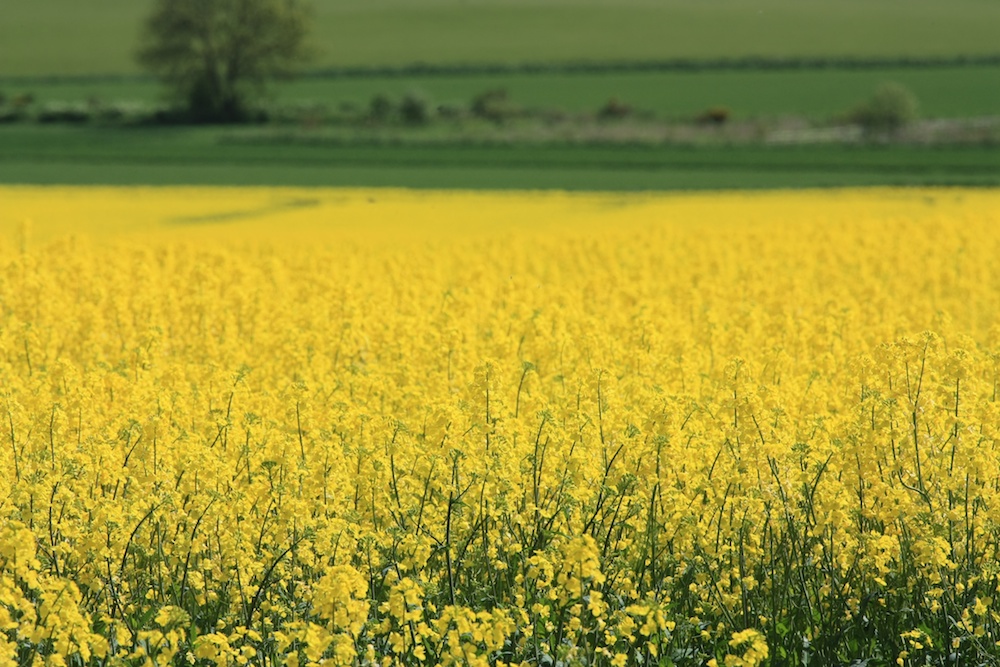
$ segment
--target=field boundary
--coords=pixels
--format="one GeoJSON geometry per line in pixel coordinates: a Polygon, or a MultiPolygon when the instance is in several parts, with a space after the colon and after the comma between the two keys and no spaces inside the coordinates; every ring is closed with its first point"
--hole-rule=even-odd
{"type": "MultiPolygon", "coordinates": [[[[301,72],[297,77],[305,79],[333,79],[398,78],[414,76],[478,76],[524,74],[575,74],[655,72],[756,71],[818,70],[867,70],[909,68],[918,69],[957,67],[984,67],[1000,65],[1000,53],[979,55],[963,55],[943,57],[877,57],[863,58],[841,57],[777,57],[755,56],[704,59],[680,58],[656,60],[593,61],[440,64],[420,62],[397,66],[360,66],[314,69],[301,72]]],[[[140,74],[95,74],[89,75],[15,76],[0,75],[0,85],[21,85],[35,83],[95,83],[152,81],[153,77],[140,74]]]]}

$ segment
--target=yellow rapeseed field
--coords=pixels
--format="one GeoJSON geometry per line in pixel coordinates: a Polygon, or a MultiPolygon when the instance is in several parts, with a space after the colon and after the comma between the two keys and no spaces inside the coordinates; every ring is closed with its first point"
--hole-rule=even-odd
{"type": "Polygon", "coordinates": [[[1000,191],[892,190],[679,195],[420,193],[388,190],[102,189],[0,187],[0,666],[235,665],[671,665],[994,664],[1000,646],[1000,191]]]}

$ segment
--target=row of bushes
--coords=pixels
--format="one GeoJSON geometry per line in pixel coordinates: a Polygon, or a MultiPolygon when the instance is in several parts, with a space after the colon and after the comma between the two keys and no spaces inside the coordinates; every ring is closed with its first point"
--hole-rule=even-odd
{"type": "Polygon", "coordinates": [[[467,117],[474,117],[500,123],[517,118],[543,115],[549,117],[562,112],[531,110],[514,103],[506,89],[499,88],[486,91],[475,96],[466,107],[455,105],[433,105],[427,97],[418,92],[410,92],[397,102],[387,95],[379,94],[372,98],[368,111],[368,120],[378,123],[384,123],[399,120],[408,124],[418,125],[427,123],[436,115],[445,119],[455,120],[467,117]]]}
{"type": "MultiPolygon", "coordinates": [[[[164,105],[156,105],[133,102],[106,102],[94,99],[83,102],[56,101],[40,103],[30,94],[19,94],[9,98],[0,93],[0,124],[24,122],[33,122],[43,124],[87,124],[120,126],[129,125],[175,125],[192,123],[194,119],[182,108],[164,105]]],[[[264,110],[257,110],[248,118],[248,122],[267,122],[270,114],[264,110]]]]}
{"type": "MultiPolygon", "coordinates": [[[[423,93],[411,92],[397,100],[384,93],[375,95],[366,108],[346,102],[335,113],[320,105],[290,106],[257,109],[248,120],[252,122],[299,123],[307,125],[344,124],[421,126],[436,120],[454,122],[470,119],[478,119],[500,124],[517,119],[533,119],[552,123],[565,120],[569,115],[558,109],[530,109],[514,102],[505,88],[484,91],[473,98],[468,105],[436,105],[423,93]]],[[[195,122],[182,109],[167,107],[159,107],[130,103],[109,104],[94,100],[83,103],[60,103],[38,104],[30,94],[21,94],[8,98],[0,93],[0,123],[30,121],[41,123],[131,125],[173,125],[195,122]]],[[[837,123],[858,125],[870,131],[891,132],[899,129],[917,117],[918,102],[913,93],[900,84],[888,83],[878,88],[871,97],[834,119],[837,123]]],[[[610,122],[633,117],[651,118],[651,114],[642,112],[613,96],[595,113],[596,119],[610,122]]],[[[728,107],[708,108],[693,119],[698,124],[719,126],[731,121],[732,114],[728,107]]]]}
{"type": "MultiPolygon", "coordinates": [[[[384,93],[376,94],[365,108],[350,102],[342,103],[334,112],[319,104],[261,107],[250,116],[249,122],[305,123],[310,124],[345,123],[375,125],[401,124],[414,126],[425,125],[435,120],[454,121],[469,119],[482,119],[500,124],[519,118],[532,118],[553,121],[565,120],[569,114],[559,109],[531,109],[515,103],[505,89],[491,89],[475,96],[468,105],[436,104],[421,92],[410,92],[398,99],[384,93]]],[[[0,92],[0,123],[24,122],[76,124],[184,124],[196,122],[180,108],[129,103],[107,103],[100,101],[38,103],[31,94],[19,94],[8,99],[0,92]]],[[[632,106],[613,98],[596,112],[599,119],[620,119],[638,114],[632,106]]]]}
{"type": "MultiPolygon", "coordinates": [[[[424,125],[436,117],[448,120],[475,118],[501,123],[518,118],[532,117],[552,121],[563,120],[567,114],[558,110],[532,110],[516,104],[510,97],[506,89],[487,90],[473,98],[467,108],[449,105],[434,106],[422,93],[410,92],[397,101],[383,93],[373,97],[366,112],[353,106],[345,111],[349,120],[362,120],[371,124],[401,123],[411,125],[424,125]]],[[[885,83],[868,98],[834,119],[837,123],[858,125],[869,131],[895,131],[916,119],[918,110],[918,99],[908,88],[896,83],[885,83]]],[[[616,97],[612,97],[595,113],[598,120],[611,121],[646,115],[616,97]]],[[[693,119],[698,124],[719,126],[731,121],[732,113],[728,107],[716,106],[705,110],[693,119]]]]}
{"type": "Polygon", "coordinates": [[[42,123],[57,123],[76,124],[89,123],[93,121],[115,124],[150,114],[152,110],[145,106],[133,103],[124,103],[106,104],[97,100],[90,100],[86,102],[57,102],[39,103],[31,93],[21,93],[8,97],[0,91],[0,123],[31,121],[42,123]]]}

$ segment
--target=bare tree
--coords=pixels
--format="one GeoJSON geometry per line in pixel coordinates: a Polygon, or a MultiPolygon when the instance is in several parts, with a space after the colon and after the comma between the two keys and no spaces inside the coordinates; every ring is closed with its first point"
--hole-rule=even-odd
{"type": "Polygon", "coordinates": [[[166,83],[186,106],[192,119],[201,122],[237,122],[247,118],[253,99],[261,94],[269,81],[289,75],[309,58],[305,42],[308,24],[308,11],[299,0],[155,0],[155,8],[146,23],[138,60],[144,67],[166,83]]]}

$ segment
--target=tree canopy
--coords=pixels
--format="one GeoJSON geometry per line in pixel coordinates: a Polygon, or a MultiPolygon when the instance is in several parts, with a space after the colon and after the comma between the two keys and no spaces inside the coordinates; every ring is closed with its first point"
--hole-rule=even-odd
{"type": "Polygon", "coordinates": [[[192,120],[204,122],[234,122],[246,119],[253,99],[262,93],[269,81],[289,75],[309,58],[306,42],[309,10],[298,0],[156,0],[154,8],[146,23],[138,58],[141,64],[167,84],[186,106],[192,120]]]}

